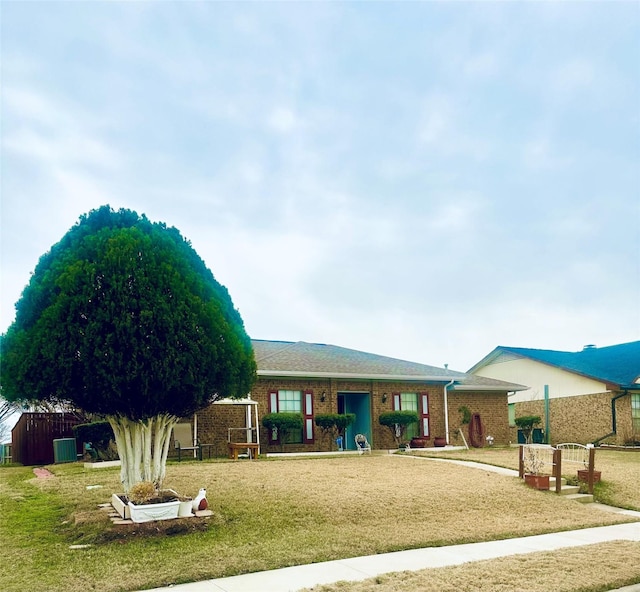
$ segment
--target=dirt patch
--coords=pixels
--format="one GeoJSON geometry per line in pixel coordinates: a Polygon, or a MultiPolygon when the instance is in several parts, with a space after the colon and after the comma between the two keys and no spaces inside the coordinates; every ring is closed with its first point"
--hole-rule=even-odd
{"type": "Polygon", "coordinates": [[[96,536],[94,543],[97,544],[111,542],[125,542],[149,537],[160,538],[206,531],[216,519],[208,518],[187,518],[179,519],[141,523],[122,524],[115,526],[107,526],[104,530],[96,536]]]}

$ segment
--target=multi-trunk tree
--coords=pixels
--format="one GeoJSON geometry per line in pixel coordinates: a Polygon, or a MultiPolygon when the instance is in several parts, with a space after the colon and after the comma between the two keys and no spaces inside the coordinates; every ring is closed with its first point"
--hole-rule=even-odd
{"type": "Polygon", "coordinates": [[[70,404],[87,412],[105,416],[112,426],[122,463],[121,478],[126,492],[138,481],[153,481],[159,488],[164,478],[171,431],[178,419],[191,414],[220,398],[245,396],[250,390],[257,372],[250,339],[225,287],[219,284],[196,252],[178,231],[128,210],[114,211],[107,205],[84,216],[39,262],[16,307],[16,319],[1,340],[2,397],[9,401],[43,401],[70,404]]]}

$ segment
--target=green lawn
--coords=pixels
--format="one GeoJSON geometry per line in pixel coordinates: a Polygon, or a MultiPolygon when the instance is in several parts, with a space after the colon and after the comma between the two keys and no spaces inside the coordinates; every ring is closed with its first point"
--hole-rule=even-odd
{"type": "Polygon", "coordinates": [[[97,590],[107,592],[128,591],[325,560],[411,548],[487,540],[614,523],[627,519],[545,493],[531,490],[515,479],[455,465],[377,455],[247,461],[182,462],[168,465],[166,486],[191,496],[206,486],[213,517],[207,520],[192,519],[167,521],[146,526],[114,527],[98,506],[119,490],[119,469],[86,470],[78,463],[51,466],[54,479],[35,479],[31,468],[0,466],[0,539],[5,564],[12,568],[0,571],[0,590],[6,592],[38,590],[74,592],[97,590]],[[70,550],[71,544],[90,544],[88,549],[70,550]]]}

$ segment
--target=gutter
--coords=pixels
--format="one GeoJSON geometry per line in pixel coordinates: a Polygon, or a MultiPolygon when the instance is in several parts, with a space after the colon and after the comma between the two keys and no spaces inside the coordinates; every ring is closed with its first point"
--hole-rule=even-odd
{"type": "Polygon", "coordinates": [[[611,400],[612,429],[612,432],[593,441],[592,443],[594,446],[599,444],[603,440],[617,434],[617,430],[616,409],[615,405],[617,400],[630,394],[626,388],[623,392],[615,396],[611,400]]]}
{"type": "Polygon", "coordinates": [[[453,390],[458,391],[475,391],[498,392],[507,392],[509,396],[514,396],[518,392],[528,390],[529,387],[514,385],[518,388],[514,388],[513,384],[509,385],[510,388],[500,386],[486,385],[458,384],[456,384],[453,390]]]}
{"type": "MultiPolygon", "coordinates": [[[[349,379],[372,380],[403,381],[434,382],[449,382],[451,379],[451,374],[445,375],[411,375],[389,374],[329,372],[305,371],[273,370],[258,370],[256,374],[260,377],[285,377],[306,378],[328,378],[349,379]]],[[[462,379],[466,376],[461,373],[456,379],[462,379]]],[[[497,390],[494,386],[493,390],[497,390]]]]}

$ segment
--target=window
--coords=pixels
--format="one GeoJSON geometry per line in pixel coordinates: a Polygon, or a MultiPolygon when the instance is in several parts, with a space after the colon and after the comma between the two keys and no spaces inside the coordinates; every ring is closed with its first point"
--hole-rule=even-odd
{"type": "Polygon", "coordinates": [[[413,411],[417,412],[420,419],[418,423],[410,424],[407,428],[405,435],[406,439],[409,440],[414,437],[423,436],[428,438],[430,434],[429,421],[429,416],[428,393],[397,393],[393,395],[394,397],[394,410],[413,411]]]}
{"type": "Polygon", "coordinates": [[[515,426],[515,403],[509,403],[508,406],[508,416],[509,426],[515,426]]]}
{"type": "MultiPolygon", "coordinates": [[[[314,441],[313,402],[313,391],[287,390],[280,390],[270,392],[269,406],[272,413],[280,413],[284,412],[293,413],[301,413],[304,417],[304,427],[300,430],[293,430],[287,434],[285,443],[310,443],[314,441]]],[[[278,440],[278,435],[276,429],[271,435],[272,442],[278,440]]]]}
{"type": "Polygon", "coordinates": [[[636,435],[640,434],[640,393],[631,393],[631,406],[632,428],[634,434],[636,435]]]}
{"type": "Polygon", "coordinates": [[[300,413],[302,412],[301,391],[287,390],[278,390],[278,405],[277,412],[295,412],[300,413]]]}

